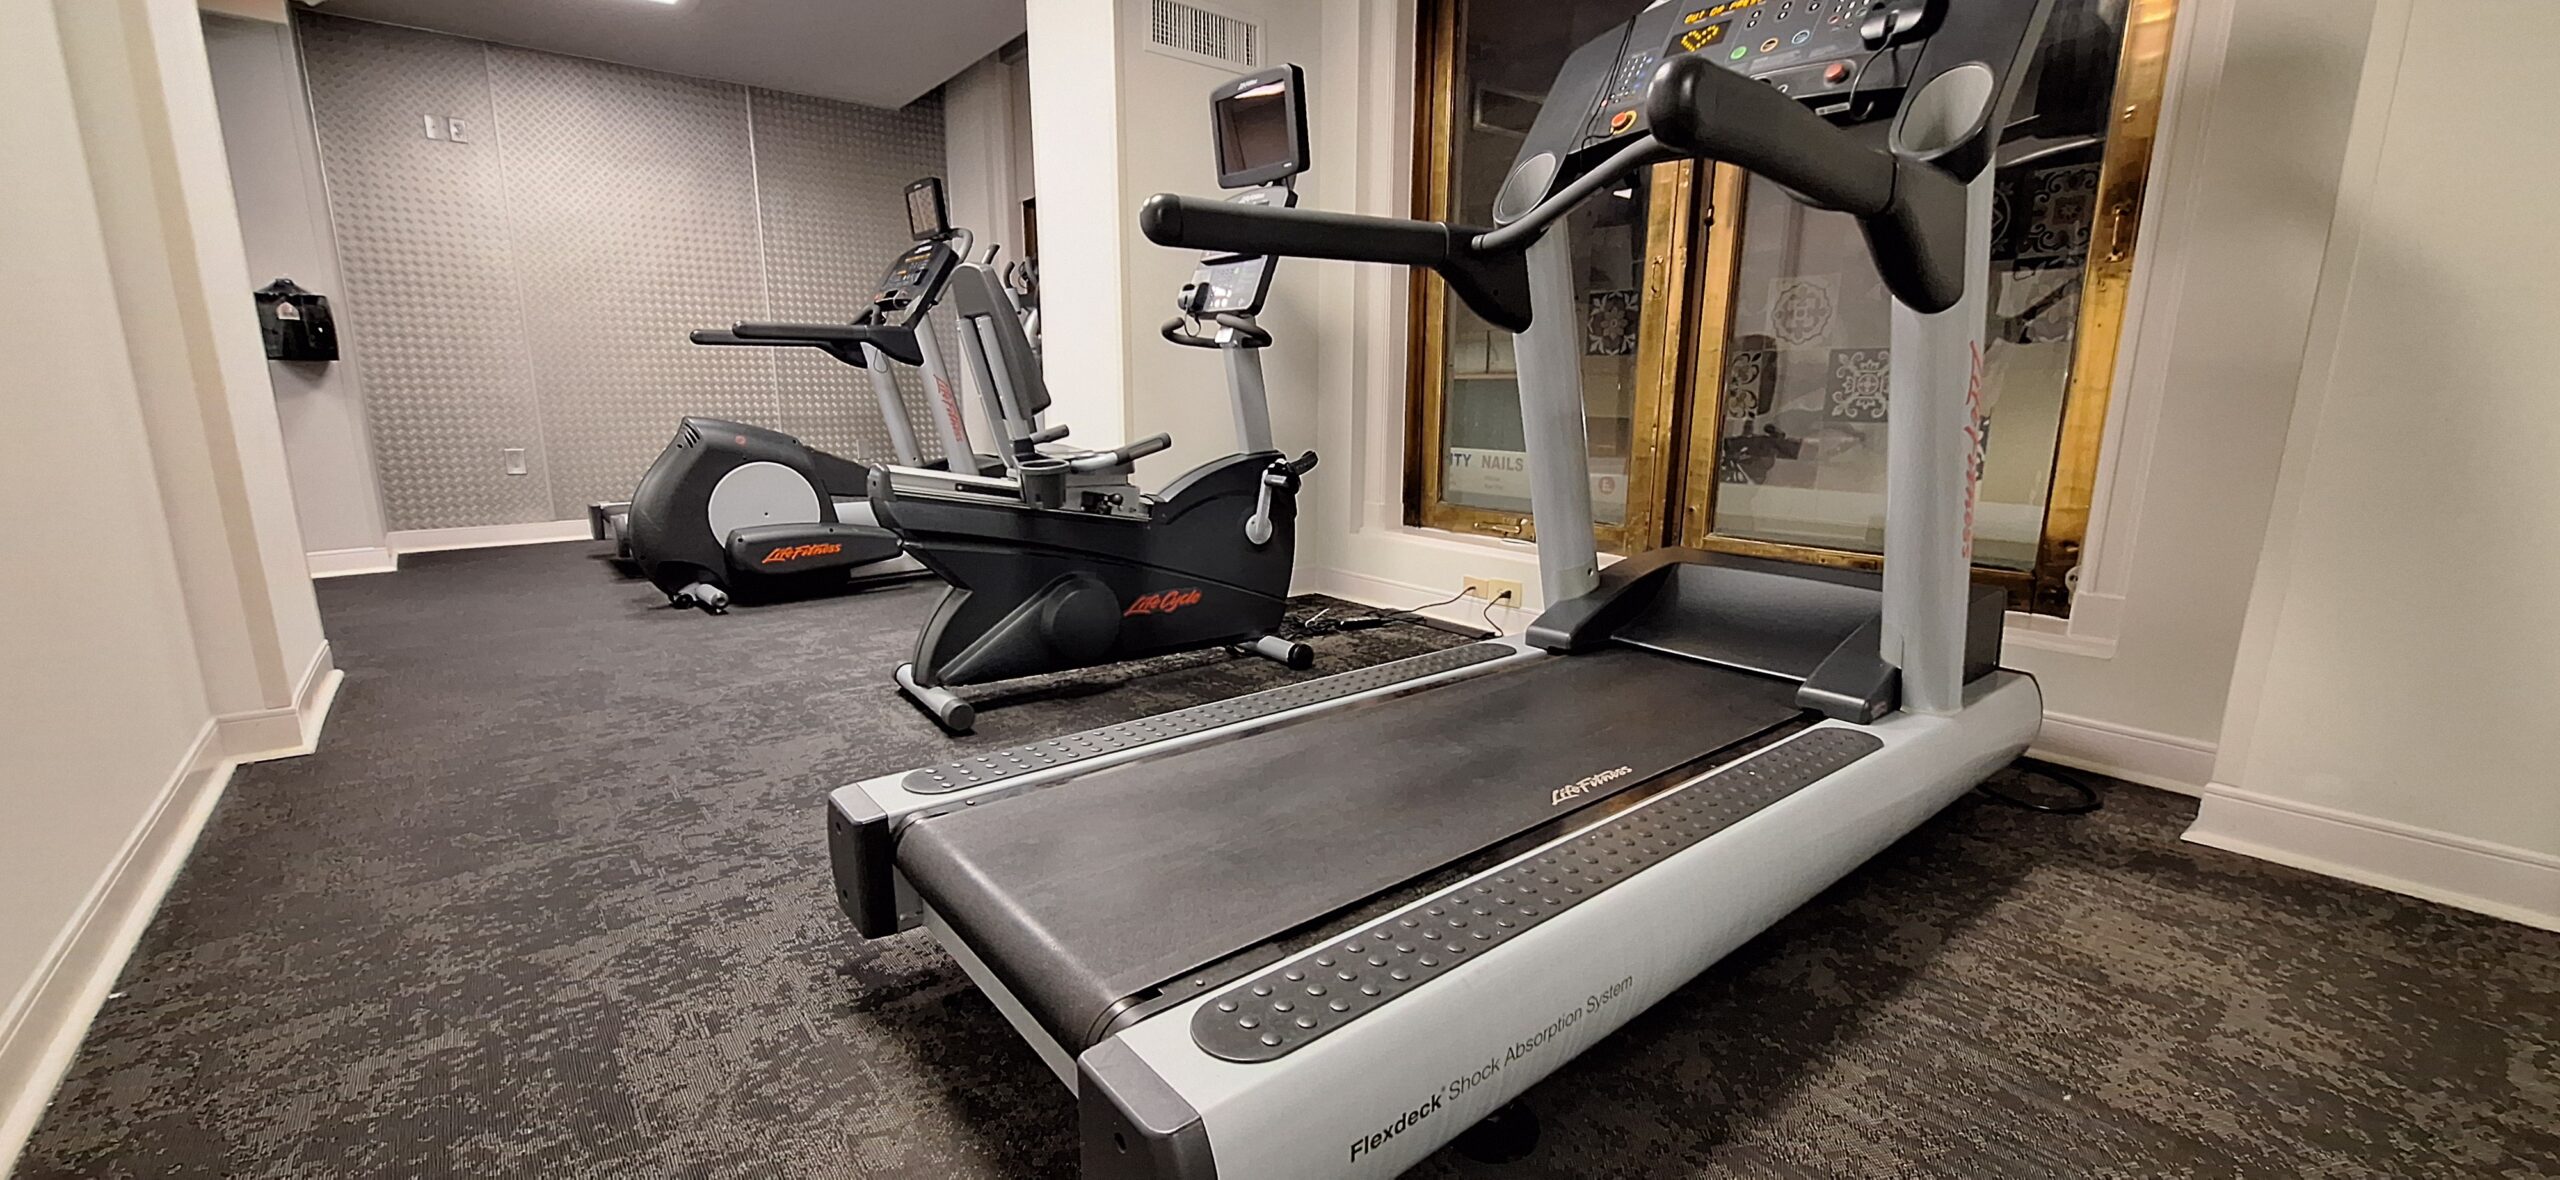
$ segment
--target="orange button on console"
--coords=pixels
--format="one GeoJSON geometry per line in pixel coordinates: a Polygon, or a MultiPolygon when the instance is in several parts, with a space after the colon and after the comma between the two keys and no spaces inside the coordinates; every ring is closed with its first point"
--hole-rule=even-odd
{"type": "Polygon", "coordinates": [[[1850,68],[1845,62],[1834,62],[1826,66],[1822,75],[1825,82],[1831,84],[1838,84],[1848,79],[1851,73],[1850,68]]]}

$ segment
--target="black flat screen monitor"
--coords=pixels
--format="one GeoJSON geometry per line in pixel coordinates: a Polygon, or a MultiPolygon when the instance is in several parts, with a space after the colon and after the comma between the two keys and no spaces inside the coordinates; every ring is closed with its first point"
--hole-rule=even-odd
{"type": "Polygon", "coordinates": [[[950,229],[942,182],[939,177],[926,177],[910,184],[905,191],[911,234],[917,240],[927,240],[948,236],[950,229]]]}
{"type": "Polygon", "coordinates": [[[1220,187],[1241,188],[1273,183],[1305,171],[1310,164],[1302,71],[1296,65],[1282,65],[1233,79],[1212,91],[1211,102],[1220,187]]]}

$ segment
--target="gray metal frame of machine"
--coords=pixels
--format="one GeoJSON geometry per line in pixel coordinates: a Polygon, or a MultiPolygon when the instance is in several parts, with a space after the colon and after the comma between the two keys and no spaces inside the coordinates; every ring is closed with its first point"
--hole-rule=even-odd
{"type": "MultiPolygon", "coordinates": [[[[1932,314],[1897,301],[1893,310],[1886,574],[1876,655],[1899,672],[1899,706],[1866,723],[1827,719],[1600,816],[1394,911],[1304,936],[1255,971],[1276,982],[1284,964],[1379,952],[1414,929],[1450,940],[1436,975],[1362,1011],[1335,1033],[1264,1061],[1207,1052],[1194,1027],[1245,993],[1222,984],[1125,1017],[1080,1053],[1059,1044],[968,944],[898,877],[892,924],[926,926],[1079,1099],[1086,1176],[1388,1176],[1409,1167],[1912,829],[2024,750],[2041,720],[2041,697],[2030,678],[2006,671],[1966,679],[1968,521],[1993,175],[1983,165],[1962,185],[1961,294],[1932,314]],[[1852,749],[1725,826],[1683,828],[1677,810],[1733,775],[1756,776],[1827,743],[1852,749]],[[1530,901],[1521,884],[1590,841],[1634,833],[1661,846],[1605,889],[1530,901]],[[1495,889],[1559,911],[1503,938],[1480,927],[1481,951],[1446,927],[1443,908],[1495,889]]],[[[1517,343],[1543,589],[1550,604],[1568,602],[1598,586],[1567,247],[1559,210],[1609,178],[1597,172],[1508,222],[1545,224],[1527,255],[1531,316],[1517,343]]],[[[873,848],[883,855],[906,824],[1046,787],[1106,767],[1215,743],[1359,702],[1411,694],[1556,658],[1514,636],[1498,658],[1255,716],[1252,696],[1231,703],[1242,719],[1049,763],[1042,754],[954,789],[921,789],[920,771],[870,778],[831,793],[831,824],[892,834],[873,848]]],[[[1892,128],[1891,150],[1912,163],[1937,157],[1951,135],[1980,133],[1982,107],[2004,108],[1998,75],[1968,63],[1914,85],[1892,128]]],[[[2046,9],[2043,0],[2018,0],[2026,47],[2035,45],[2046,9]]],[[[1668,156],[1633,151],[1620,157],[1630,169],[1668,156]]]]}
{"type": "MultiPolygon", "coordinates": [[[[903,495],[974,497],[1020,495],[1023,477],[1053,479],[1055,502],[1110,505],[1108,512],[1133,519],[1147,518],[1146,498],[1133,482],[1135,460],[1170,447],[1170,436],[1157,433],[1106,452],[1050,445],[1068,435],[1065,427],[1042,427],[1040,416],[1047,399],[1036,346],[1025,323],[1004,311],[1016,307],[996,271],[980,264],[964,263],[952,277],[953,301],[960,317],[962,350],[970,378],[984,399],[991,419],[1002,424],[1008,435],[1003,450],[1015,469],[1013,479],[992,479],[936,470],[892,467],[887,470],[903,495]]],[[[1271,450],[1272,433],[1261,347],[1245,338],[1259,330],[1251,309],[1226,313],[1213,338],[1221,352],[1240,454],[1271,450]]],[[[965,705],[965,698],[945,687],[922,683],[910,661],[895,666],[891,677],[900,690],[937,716],[950,716],[965,705]]],[[[1267,485],[1257,511],[1244,522],[1245,541],[1258,546],[1270,540],[1273,504],[1267,485]]],[[[1295,643],[1266,635],[1245,646],[1252,654],[1284,664],[1292,660],[1295,643]]],[[[1208,281],[1215,264],[1205,262],[1186,292],[1208,281]]],[[[1266,277],[1270,259],[1257,259],[1258,279],[1266,277]]]]}
{"type": "MultiPolygon", "coordinates": [[[[973,455],[957,387],[950,379],[940,349],[936,317],[939,307],[929,307],[915,320],[915,336],[922,361],[918,367],[940,413],[933,415],[935,433],[946,457],[973,455]]],[[[864,368],[900,468],[922,471],[923,456],[888,356],[875,345],[861,345],[864,368]]],[[[629,559],[628,501],[599,501],[588,506],[591,539],[613,542],[618,557],[629,559]]],[[[867,497],[839,497],[833,502],[839,522],[877,527],[867,497]]],[[[863,578],[912,576],[923,571],[921,565],[904,555],[865,568],[863,578]]],[[[974,235],[967,228],[953,228],[953,251],[964,261],[974,247],[974,235]]]]}

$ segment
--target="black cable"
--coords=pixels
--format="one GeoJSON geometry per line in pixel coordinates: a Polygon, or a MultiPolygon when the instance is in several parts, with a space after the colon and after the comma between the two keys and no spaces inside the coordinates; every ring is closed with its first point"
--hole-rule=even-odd
{"type": "Polygon", "coordinates": [[[2041,803],[2020,795],[1997,789],[1987,780],[1976,788],[1987,798],[2005,805],[2038,813],[2069,816],[2093,813],[2103,808],[2103,799],[2096,785],[2079,773],[2049,764],[2030,765],[2021,760],[2006,769],[2022,776],[2039,777],[2056,784],[2077,797],[2075,802],[2064,804],[2041,803]]]}
{"type": "Polygon", "coordinates": [[[1419,612],[1452,604],[1468,596],[1470,592],[1463,590],[1449,598],[1413,608],[1331,620],[1324,618],[1333,608],[1327,607],[1304,619],[1292,619],[1287,621],[1302,634],[1308,636],[1377,628],[1401,622],[1426,621],[1417,619],[1419,612]]]}

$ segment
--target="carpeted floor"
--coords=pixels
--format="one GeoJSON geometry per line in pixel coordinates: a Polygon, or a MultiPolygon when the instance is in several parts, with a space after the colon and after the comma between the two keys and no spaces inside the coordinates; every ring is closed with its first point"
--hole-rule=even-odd
{"type": "MultiPolygon", "coordinates": [[[[666,611],[646,585],[617,581],[575,545],[418,556],[398,575],[324,582],[322,604],[347,682],[319,754],[244,769],[107,1006],[22,1163],[20,1176],[1061,1176],[1073,1172],[1071,1100],[926,936],[862,943],[831,906],[820,826],[822,792],[849,778],[935,760],[953,747],[884,680],[935,593],[923,586],[708,618],[666,611]]],[[[1442,1153],[1419,1176],[2560,1176],[2560,937],[2179,843],[2188,800],[2117,786],[2100,815],[2057,819],[1967,799],[1531,1092],[1546,1135],[1528,1160],[1497,1167],[1442,1153]]],[[[997,746],[1268,686],[1294,675],[1260,660],[1204,654],[1060,681],[983,717],[974,745],[997,746]]],[[[1324,670],[1409,655],[1457,637],[1401,625],[1317,640],[1324,670]]]]}

